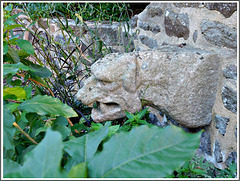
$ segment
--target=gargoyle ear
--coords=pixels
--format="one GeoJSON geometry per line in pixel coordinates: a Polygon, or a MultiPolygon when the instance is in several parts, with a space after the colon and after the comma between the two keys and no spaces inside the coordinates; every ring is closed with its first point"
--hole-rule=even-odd
{"type": "Polygon", "coordinates": [[[131,92],[135,92],[136,90],[136,76],[137,66],[135,62],[136,61],[134,61],[130,63],[127,70],[126,71],[122,78],[123,87],[126,91],[131,92]]]}

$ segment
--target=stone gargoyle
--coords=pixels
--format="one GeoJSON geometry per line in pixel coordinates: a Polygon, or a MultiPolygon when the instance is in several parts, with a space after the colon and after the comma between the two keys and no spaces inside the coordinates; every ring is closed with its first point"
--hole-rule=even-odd
{"type": "Polygon", "coordinates": [[[133,52],[124,54],[112,53],[97,61],[91,66],[92,75],[85,81],[85,85],[79,90],[76,97],[84,104],[92,106],[94,102],[98,107],[92,109],[91,116],[95,122],[99,122],[121,118],[125,116],[125,110],[133,113],[141,109],[141,103],[155,108],[169,116],[182,125],[189,128],[201,127],[210,124],[212,109],[217,91],[218,79],[220,71],[220,64],[219,57],[215,53],[189,47],[165,46],[157,50],[133,52]]]}

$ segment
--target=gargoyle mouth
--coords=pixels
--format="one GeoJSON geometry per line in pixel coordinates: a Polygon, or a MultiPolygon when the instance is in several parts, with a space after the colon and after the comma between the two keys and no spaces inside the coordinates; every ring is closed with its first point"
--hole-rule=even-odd
{"type": "Polygon", "coordinates": [[[120,105],[114,102],[110,102],[104,103],[97,101],[96,103],[97,107],[92,109],[92,115],[91,113],[92,119],[96,122],[102,122],[102,121],[118,119],[119,118],[124,117],[125,114],[122,110],[120,105]]]}

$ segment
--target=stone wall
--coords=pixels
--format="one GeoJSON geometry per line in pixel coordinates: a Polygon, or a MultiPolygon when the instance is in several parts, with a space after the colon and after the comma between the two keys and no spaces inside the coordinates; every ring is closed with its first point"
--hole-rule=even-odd
{"type": "Polygon", "coordinates": [[[132,18],[131,23],[133,30],[140,30],[139,38],[134,41],[137,51],[153,49],[157,49],[164,45],[189,46],[215,52],[221,57],[221,66],[222,72],[218,84],[218,90],[215,102],[212,111],[212,123],[204,129],[207,130],[202,134],[202,138],[199,152],[200,151],[204,154],[206,158],[220,168],[224,167],[233,161],[237,160],[237,12],[237,3],[150,3],[143,12],[132,18]]]}

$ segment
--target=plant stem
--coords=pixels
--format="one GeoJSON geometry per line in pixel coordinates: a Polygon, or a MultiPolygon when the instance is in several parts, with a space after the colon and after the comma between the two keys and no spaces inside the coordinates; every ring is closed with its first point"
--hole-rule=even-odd
{"type": "Polygon", "coordinates": [[[36,144],[38,144],[35,140],[30,137],[27,133],[22,130],[16,122],[14,122],[13,125],[24,135],[33,143],[36,144]]]}

